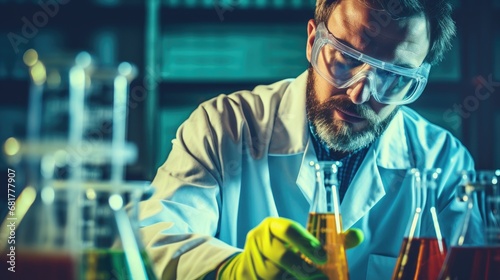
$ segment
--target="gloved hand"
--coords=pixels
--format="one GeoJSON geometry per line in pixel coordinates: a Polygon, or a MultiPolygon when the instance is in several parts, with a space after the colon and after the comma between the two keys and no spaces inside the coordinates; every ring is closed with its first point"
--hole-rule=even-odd
{"type": "MultiPolygon", "coordinates": [[[[218,279],[286,279],[292,278],[307,279],[329,279],[315,267],[316,265],[325,264],[327,256],[320,242],[298,223],[288,219],[282,218],[266,218],[262,223],[248,233],[245,246],[243,252],[230,259],[220,267],[218,274],[218,279]],[[301,253],[314,263],[314,265],[310,264],[303,259],[300,255],[301,253]]],[[[357,230],[349,230],[345,232],[345,245],[347,249],[358,245],[363,240],[361,231],[357,230]]]]}

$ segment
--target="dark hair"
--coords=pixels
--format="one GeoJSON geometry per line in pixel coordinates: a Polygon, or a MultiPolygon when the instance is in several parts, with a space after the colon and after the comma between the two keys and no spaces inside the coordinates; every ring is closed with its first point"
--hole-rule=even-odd
{"type": "MultiPolygon", "coordinates": [[[[356,0],[363,2],[369,7],[376,9],[381,9],[391,15],[392,19],[397,19],[417,15],[423,13],[429,22],[430,26],[430,49],[424,61],[434,65],[441,61],[444,55],[452,46],[451,42],[455,35],[456,29],[455,24],[451,17],[452,8],[449,2],[445,0],[356,0]],[[397,7],[396,14],[394,7],[397,7]]],[[[316,23],[327,22],[336,4],[344,0],[316,0],[315,19],[316,23]]]]}

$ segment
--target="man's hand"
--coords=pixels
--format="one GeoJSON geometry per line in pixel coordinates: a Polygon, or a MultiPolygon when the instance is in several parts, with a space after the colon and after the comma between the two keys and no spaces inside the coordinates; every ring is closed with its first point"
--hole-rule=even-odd
{"type": "MultiPolygon", "coordinates": [[[[243,252],[228,260],[219,270],[219,279],[288,279],[292,277],[300,279],[326,279],[328,278],[315,267],[325,263],[327,256],[320,242],[298,223],[288,219],[282,218],[266,218],[262,223],[248,233],[246,243],[243,252]],[[313,264],[307,263],[301,254],[313,262],[313,264]]],[[[362,233],[358,230],[350,230],[345,233],[345,246],[350,248],[359,244],[362,240],[362,233]]]]}

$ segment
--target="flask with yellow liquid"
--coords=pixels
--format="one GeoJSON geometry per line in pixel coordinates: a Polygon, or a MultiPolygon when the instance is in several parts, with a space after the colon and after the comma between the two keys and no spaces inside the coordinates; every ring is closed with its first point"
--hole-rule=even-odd
{"type": "Polygon", "coordinates": [[[312,164],[315,170],[315,189],[307,223],[307,230],[317,238],[322,243],[327,255],[327,262],[318,267],[330,280],[345,280],[349,278],[347,262],[342,231],[342,220],[340,212],[340,202],[338,189],[339,185],[337,177],[338,169],[341,165],[341,162],[335,161],[320,161],[312,164]]]}

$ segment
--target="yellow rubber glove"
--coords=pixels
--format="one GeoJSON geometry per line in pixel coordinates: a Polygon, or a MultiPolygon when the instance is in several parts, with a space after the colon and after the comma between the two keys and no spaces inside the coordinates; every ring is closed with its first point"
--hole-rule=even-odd
{"type": "MultiPolygon", "coordinates": [[[[320,242],[298,223],[288,219],[282,218],[266,218],[262,223],[248,233],[245,245],[243,252],[237,255],[223,264],[219,270],[218,279],[289,279],[293,278],[304,279],[329,279],[314,266],[326,263],[326,254],[320,242]],[[314,265],[308,263],[299,255],[302,254],[311,260],[314,265]]],[[[362,233],[358,230],[348,230],[345,235],[345,246],[350,248],[359,244],[362,240],[362,233]]]]}

